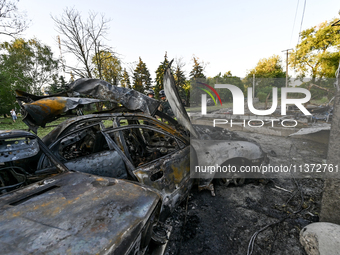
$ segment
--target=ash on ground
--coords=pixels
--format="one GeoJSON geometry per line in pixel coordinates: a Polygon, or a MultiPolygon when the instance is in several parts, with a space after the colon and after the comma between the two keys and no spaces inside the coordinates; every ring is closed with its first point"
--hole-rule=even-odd
{"type": "MultiPolygon", "coordinates": [[[[299,232],[305,226],[318,220],[324,180],[311,178],[297,179],[292,176],[273,179],[247,179],[243,185],[239,186],[232,184],[226,185],[220,180],[215,180],[215,188],[216,196],[212,197],[209,191],[198,192],[197,186],[193,188],[189,197],[176,210],[168,222],[174,226],[165,254],[169,255],[180,254],[262,254],[306,254],[299,240],[299,232]]],[[[277,165],[322,163],[327,154],[327,145],[307,140],[290,137],[271,136],[254,133],[236,132],[239,134],[252,139],[259,143],[265,152],[270,153],[270,165],[277,165]]]]}

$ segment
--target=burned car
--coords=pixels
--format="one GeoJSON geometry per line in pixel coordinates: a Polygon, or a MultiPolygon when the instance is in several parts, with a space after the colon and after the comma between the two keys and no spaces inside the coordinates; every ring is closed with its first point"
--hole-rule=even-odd
{"type": "Polygon", "coordinates": [[[143,254],[150,248],[149,244],[152,237],[153,228],[157,223],[161,207],[161,198],[158,193],[147,187],[138,183],[113,178],[101,177],[79,172],[71,171],[58,159],[36,135],[25,131],[17,131],[0,131],[0,223],[1,229],[0,236],[1,254],[143,254]],[[49,164],[42,164],[38,169],[37,162],[42,157],[49,164]]]}
{"type": "MultiPolygon", "coordinates": [[[[147,115],[134,113],[103,113],[101,114],[91,114],[68,119],[43,138],[44,142],[59,160],[71,169],[101,176],[137,181],[155,189],[161,194],[163,202],[160,220],[164,221],[175,208],[188,194],[194,181],[190,177],[190,147],[189,140],[180,133],[167,125],[147,115]]],[[[38,167],[46,167],[51,163],[42,156],[38,163],[38,167]]]]}
{"type": "MultiPolygon", "coordinates": [[[[260,164],[265,160],[266,156],[260,146],[253,142],[239,137],[233,132],[223,129],[192,125],[178,94],[170,68],[168,68],[164,76],[164,89],[176,119],[158,110],[159,102],[139,92],[126,88],[114,86],[104,81],[95,79],[80,79],[68,85],[67,95],[72,96],[80,95],[95,98],[100,100],[113,102],[122,105],[108,111],[71,118],[62,123],[46,136],[43,140],[57,158],[72,169],[101,176],[132,180],[146,185],[156,190],[162,196],[162,205],[160,221],[164,221],[180,202],[186,198],[193,184],[194,180],[190,174],[190,163],[194,165],[203,161],[217,161],[223,165],[231,162],[239,164],[260,164]],[[209,150],[216,150],[216,144],[219,144],[220,152],[208,157],[209,150]],[[196,140],[202,140],[206,141],[205,149],[197,146],[196,140]]],[[[18,100],[23,110],[24,122],[33,130],[45,125],[50,120],[56,118],[55,101],[66,103],[66,99],[53,97],[36,97],[28,94],[18,93],[18,100]]],[[[213,175],[201,175],[199,179],[199,189],[209,189],[214,195],[212,180],[213,175]]],[[[39,167],[46,167],[51,163],[42,156],[38,163],[39,167]]],[[[62,107],[65,112],[76,107],[77,103],[73,103],[70,107],[65,103],[62,107]]]]}

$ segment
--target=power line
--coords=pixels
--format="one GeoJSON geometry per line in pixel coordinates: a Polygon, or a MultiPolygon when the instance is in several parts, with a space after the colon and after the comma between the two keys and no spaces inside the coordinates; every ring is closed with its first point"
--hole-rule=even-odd
{"type": "Polygon", "coordinates": [[[294,31],[296,20],[298,9],[299,4],[299,0],[298,0],[297,4],[296,9],[294,20],[292,31],[291,35],[290,44],[289,45],[291,46],[292,39],[293,37],[294,31]]]}
{"type": "Polygon", "coordinates": [[[304,5],[303,12],[301,22],[299,34],[298,44],[299,44],[301,31],[302,29],[302,27],[304,16],[306,4],[306,0],[304,1],[304,5]]]}

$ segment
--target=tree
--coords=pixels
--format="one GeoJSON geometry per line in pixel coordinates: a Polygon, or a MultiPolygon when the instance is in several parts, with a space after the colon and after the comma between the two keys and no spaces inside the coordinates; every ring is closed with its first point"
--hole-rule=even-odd
{"type": "Polygon", "coordinates": [[[19,0],[15,1],[5,0],[0,0],[0,35],[5,35],[13,37],[20,34],[21,33],[25,30],[27,29],[28,25],[27,21],[24,19],[26,19],[25,14],[20,13],[17,8],[16,3],[19,0]]]}
{"type": "Polygon", "coordinates": [[[247,74],[246,77],[252,78],[254,73],[256,76],[256,78],[285,78],[287,74],[283,71],[282,62],[280,56],[276,55],[273,55],[272,57],[260,59],[255,68],[250,70],[247,74]]]}
{"type": "Polygon", "coordinates": [[[92,78],[96,67],[99,72],[101,69],[100,52],[110,52],[113,57],[114,54],[110,47],[106,46],[104,42],[106,36],[109,29],[108,24],[110,20],[101,15],[97,23],[97,14],[90,12],[88,19],[84,20],[79,12],[73,8],[71,9],[66,9],[60,18],[52,17],[55,22],[57,27],[57,31],[63,35],[65,39],[61,39],[60,42],[61,46],[66,54],[71,54],[76,58],[77,62],[76,67],[66,65],[66,68],[78,76],[92,78]]]}
{"type": "MultiPolygon", "coordinates": [[[[245,90],[244,84],[240,78],[232,75],[231,71],[228,71],[222,75],[220,73],[212,78],[208,77],[207,79],[207,83],[213,87],[214,87],[215,84],[231,84],[236,86],[242,90],[243,93],[245,90]]],[[[232,97],[230,90],[226,89],[216,89],[217,92],[221,98],[222,102],[226,102],[231,101],[232,97]]]]}
{"type": "Polygon", "coordinates": [[[94,56],[92,60],[95,65],[94,74],[95,77],[106,81],[114,85],[118,85],[119,79],[120,81],[122,69],[120,60],[116,57],[110,52],[106,51],[101,51],[96,55],[94,56]]]}
{"type": "Polygon", "coordinates": [[[58,61],[53,58],[53,54],[49,46],[41,44],[37,39],[31,39],[27,41],[23,39],[16,39],[13,41],[0,44],[0,48],[5,52],[0,56],[1,72],[11,79],[17,86],[24,88],[27,92],[35,94],[41,94],[41,90],[42,86],[51,83],[53,76],[58,73],[58,61]]]}
{"type": "Polygon", "coordinates": [[[149,71],[145,64],[142,60],[140,56],[139,58],[139,62],[136,67],[133,74],[133,89],[138,91],[142,93],[150,88],[152,79],[151,79],[149,71]]]}
{"type": "Polygon", "coordinates": [[[53,83],[51,83],[49,87],[47,89],[48,94],[54,94],[65,91],[66,90],[66,86],[67,84],[64,76],[59,76],[59,78],[56,74],[52,79],[53,79],[53,83]]]}
{"type": "Polygon", "coordinates": [[[187,83],[188,85],[183,69],[185,65],[182,61],[182,59],[176,59],[176,66],[174,70],[174,76],[175,84],[178,90],[181,97],[184,98],[185,98],[186,102],[188,102],[190,94],[190,85],[188,88],[187,83]]]}
{"type": "Polygon", "coordinates": [[[127,88],[131,88],[131,84],[129,75],[127,71],[126,72],[126,68],[125,67],[122,75],[122,78],[120,82],[123,87],[127,88]]]}
{"type": "Polygon", "coordinates": [[[204,74],[203,75],[204,69],[205,67],[204,62],[199,62],[199,58],[198,58],[194,56],[192,60],[193,60],[194,63],[193,68],[189,75],[189,76],[191,79],[196,78],[206,78],[204,74]]]}
{"type": "Polygon", "coordinates": [[[54,60],[52,50],[47,46],[42,44],[35,39],[33,39],[26,41],[23,39],[17,39],[11,42],[5,42],[0,45],[2,52],[0,56],[0,99],[1,97],[0,110],[2,113],[7,111],[12,108],[15,101],[15,89],[19,89],[34,94],[42,94],[41,89],[43,85],[46,85],[52,82],[54,76],[56,76],[58,72],[58,62],[54,60]]]}
{"type": "Polygon", "coordinates": [[[301,77],[311,76],[313,81],[317,78],[333,78],[340,59],[340,26],[330,26],[337,20],[335,19],[329,22],[324,22],[317,26],[302,31],[300,35],[301,41],[296,47],[290,56],[289,61],[290,66],[300,73],[301,77]]]}
{"type": "Polygon", "coordinates": [[[7,114],[8,115],[10,110],[15,107],[15,89],[22,89],[16,84],[14,82],[13,76],[12,76],[7,72],[3,72],[2,68],[1,70],[0,68],[0,85],[1,83],[0,90],[0,99],[1,97],[0,104],[0,114],[4,114],[3,115],[7,114]]]}
{"type": "Polygon", "coordinates": [[[167,52],[165,52],[163,63],[162,61],[156,71],[156,81],[155,79],[156,84],[154,88],[155,94],[156,94],[156,98],[158,98],[159,91],[163,90],[164,89],[163,82],[164,73],[166,69],[169,64],[169,62],[167,58],[167,52]]]}
{"type": "Polygon", "coordinates": [[[255,68],[248,71],[246,77],[243,81],[246,87],[252,87],[253,83],[253,77],[255,73],[256,86],[255,93],[264,93],[267,95],[272,91],[272,87],[284,87],[286,80],[285,81],[286,74],[283,70],[281,58],[277,55],[273,55],[272,57],[260,59],[255,68]]]}

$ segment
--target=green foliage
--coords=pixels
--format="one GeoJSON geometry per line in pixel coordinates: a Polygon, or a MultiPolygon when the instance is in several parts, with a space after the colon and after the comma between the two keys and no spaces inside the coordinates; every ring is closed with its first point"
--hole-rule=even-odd
{"type": "Polygon", "coordinates": [[[58,68],[58,62],[54,60],[52,50],[47,46],[42,44],[35,39],[33,39],[26,41],[23,39],[16,39],[13,41],[0,44],[0,48],[3,52],[0,56],[0,80],[1,78],[0,95],[1,100],[0,107],[0,112],[3,113],[8,111],[8,107],[12,107],[15,103],[15,89],[19,89],[34,94],[42,94],[41,89],[43,85],[47,85],[53,83],[53,77],[57,76],[58,68]]]}
{"type": "Polygon", "coordinates": [[[317,26],[302,31],[300,35],[301,41],[297,46],[290,56],[289,61],[290,66],[296,70],[303,77],[310,75],[314,81],[315,78],[334,78],[335,74],[340,58],[339,49],[340,51],[340,26],[331,26],[336,20],[335,18],[329,22],[324,22],[317,26]]]}
{"type": "Polygon", "coordinates": [[[194,56],[192,60],[193,60],[194,64],[193,63],[193,68],[189,75],[190,78],[192,79],[196,78],[197,79],[202,78],[206,78],[204,74],[203,75],[204,69],[204,64],[203,62],[199,62],[199,58],[198,58],[194,56]]]}
{"type": "MultiPolygon", "coordinates": [[[[215,84],[229,84],[234,85],[241,89],[243,93],[244,91],[245,93],[245,88],[243,83],[241,79],[239,77],[235,76],[232,75],[231,71],[227,71],[224,75],[219,74],[212,78],[207,78],[207,83],[213,87],[214,87],[215,84]]],[[[223,103],[232,101],[232,95],[229,89],[216,89],[217,93],[219,94],[221,99],[223,103]]]]}
{"type": "Polygon", "coordinates": [[[167,58],[167,52],[165,52],[163,63],[162,61],[156,71],[156,81],[155,79],[156,84],[154,87],[155,95],[157,99],[158,97],[159,91],[164,89],[163,82],[164,73],[169,63],[168,59],[167,58]]]}
{"type": "Polygon", "coordinates": [[[320,58],[321,63],[320,66],[321,67],[317,77],[334,78],[340,61],[340,53],[339,51],[337,52],[326,52],[323,57],[320,58]]]}
{"type": "Polygon", "coordinates": [[[131,88],[131,84],[129,75],[127,71],[126,72],[126,68],[125,67],[122,75],[122,78],[120,82],[123,87],[127,88],[131,88]]]}
{"type": "Polygon", "coordinates": [[[22,89],[21,87],[14,83],[12,83],[16,81],[11,77],[10,73],[5,72],[4,73],[2,69],[0,69],[0,85],[1,83],[0,90],[0,114],[9,114],[9,112],[12,108],[16,108],[17,105],[15,99],[15,89],[22,89]]]}
{"type": "Polygon", "coordinates": [[[285,86],[285,80],[286,74],[283,70],[281,58],[277,55],[273,55],[272,57],[260,59],[255,68],[248,71],[246,77],[243,81],[246,87],[253,87],[253,76],[255,73],[256,89],[257,91],[259,88],[270,87],[281,87],[285,86]]]}
{"type": "Polygon", "coordinates": [[[133,74],[133,89],[138,91],[142,93],[146,90],[150,88],[152,79],[151,78],[149,71],[145,64],[139,56],[139,62],[136,67],[133,74]]]}
{"type": "Polygon", "coordinates": [[[63,76],[58,76],[60,77],[54,76],[53,79],[53,84],[52,82],[48,88],[47,86],[46,92],[48,92],[48,94],[54,94],[65,91],[67,89],[65,88],[67,84],[66,85],[65,77],[63,76]]]}
{"type": "MultiPolygon", "coordinates": [[[[222,75],[220,73],[214,77],[213,78],[209,77],[206,79],[195,79],[191,80],[192,86],[192,88],[190,94],[190,102],[195,104],[200,104],[201,100],[201,96],[202,94],[206,94],[206,92],[198,88],[200,88],[207,89],[214,97],[217,103],[217,105],[221,105],[220,104],[218,99],[210,89],[208,89],[203,85],[200,83],[204,83],[209,85],[214,88],[216,83],[217,84],[231,84],[236,86],[242,90],[243,91],[245,90],[244,85],[242,81],[239,77],[233,76],[230,71],[229,71],[222,75]]],[[[223,104],[223,105],[228,102],[232,102],[232,95],[229,89],[215,89],[218,94],[220,97],[223,104]]],[[[206,98],[210,98],[209,94],[206,98]]]]}
{"type": "MultiPolygon", "coordinates": [[[[179,92],[181,98],[188,102],[190,93],[190,85],[189,87],[187,85],[188,83],[185,76],[183,69],[184,65],[181,61],[180,59],[176,61],[176,66],[174,70],[174,76],[175,84],[179,92]]],[[[190,82],[189,81],[189,86],[190,84],[190,82]]]]}
{"type": "Polygon", "coordinates": [[[190,82],[190,86],[186,86],[190,88],[190,105],[200,103],[201,94],[205,93],[199,89],[196,88],[201,86],[196,82],[200,82],[207,83],[206,78],[203,72],[204,72],[204,62],[200,62],[198,57],[193,56],[193,67],[190,73],[189,72],[190,82]]]}
{"type": "Polygon", "coordinates": [[[319,103],[321,104],[325,104],[329,102],[329,99],[327,97],[323,97],[321,98],[319,103]]]}
{"type": "Polygon", "coordinates": [[[262,92],[258,92],[257,94],[257,98],[258,97],[260,102],[265,102],[267,95],[266,93],[262,92]]]}
{"type": "Polygon", "coordinates": [[[122,69],[120,60],[110,52],[102,50],[98,53],[96,53],[92,59],[92,61],[95,67],[94,70],[94,75],[96,78],[104,80],[114,85],[118,85],[119,81],[121,78],[122,69]]]}

